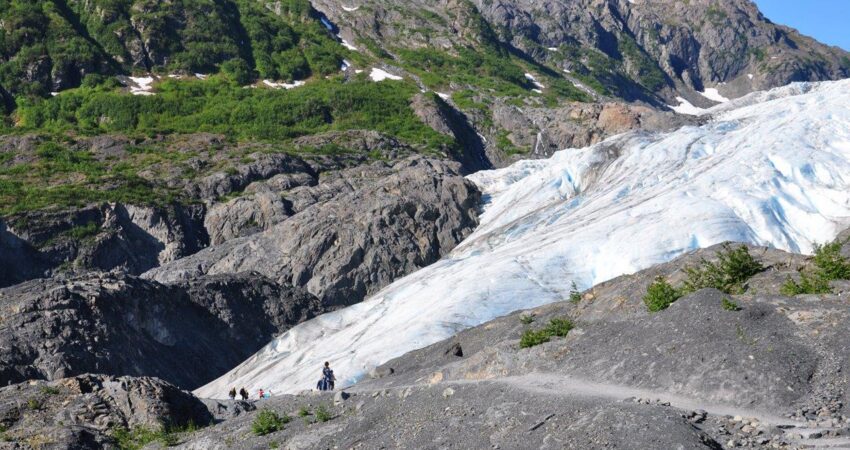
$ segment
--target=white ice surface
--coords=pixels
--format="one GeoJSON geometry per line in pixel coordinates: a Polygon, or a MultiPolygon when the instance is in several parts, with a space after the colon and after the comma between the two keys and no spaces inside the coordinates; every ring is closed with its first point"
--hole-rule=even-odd
{"type": "Polygon", "coordinates": [[[741,98],[712,109],[713,120],[699,127],[690,126],[667,134],[634,133],[618,136],[588,148],[563,150],[547,160],[521,161],[505,169],[481,172],[468,177],[484,191],[487,202],[477,230],[442,260],[394,282],[363,303],[318,317],[292,328],[229,373],[195,392],[202,397],[224,397],[231,386],[272,389],[276,392],[296,392],[314,387],[323,361],[331,361],[341,386],[355,382],[374,366],[509,312],[565,299],[572,280],[582,288],[670,260],[686,251],[726,241],[744,241],[793,251],[810,252],[814,242],[826,242],[850,224],[850,92],[850,80],[815,84],[803,83],[741,98]]]}
{"type": "Polygon", "coordinates": [[[378,68],[372,68],[371,72],[369,76],[373,81],[378,82],[388,79],[391,80],[402,80],[403,78],[399,76],[390,73],[378,68]]]}

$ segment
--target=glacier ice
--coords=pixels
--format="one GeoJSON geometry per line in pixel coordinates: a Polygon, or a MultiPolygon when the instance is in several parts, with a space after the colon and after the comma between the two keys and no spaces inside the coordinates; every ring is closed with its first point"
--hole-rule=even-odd
{"type": "Polygon", "coordinates": [[[827,242],[850,223],[850,80],[835,82],[797,84],[733,100],[708,110],[712,118],[705,126],[690,126],[665,134],[638,132],[617,136],[589,148],[563,150],[547,160],[522,161],[504,169],[480,172],[470,176],[487,198],[479,227],[450,254],[438,262],[393,283],[363,303],[315,318],[286,332],[229,373],[196,391],[202,397],[223,397],[231,386],[271,389],[276,392],[296,392],[311,388],[319,378],[322,361],[331,361],[342,386],[355,382],[373,367],[403,353],[442,340],[461,330],[517,310],[565,299],[573,279],[581,288],[667,261],[690,250],[726,241],[744,241],[793,251],[810,252],[814,242],[827,242]]]}

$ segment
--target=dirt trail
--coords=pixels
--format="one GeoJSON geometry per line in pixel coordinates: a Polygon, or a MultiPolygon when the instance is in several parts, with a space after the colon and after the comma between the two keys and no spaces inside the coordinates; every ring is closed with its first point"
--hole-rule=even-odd
{"type": "MultiPolygon", "coordinates": [[[[534,393],[566,397],[581,397],[620,401],[630,398],[638,398],[656,400],[669,403],[671,407],[685,411],[704,410],[708,415],[719,416],[740,416],[744,418],[755,419],[767,426],[780,427],[786,434],[787,440],[797,448],[850,449],[850,438],[845,437],[831,438],[810,438],[817,433],[821,434],[834,430],[843,430],[843,428],[811,428],[806,422],[795,420],[766,411],[707,401],[700,399],[666,392],[608,383],[601,383],[563,375],[538,373],[519,376],[513,376],[483,380],[451,380],[438,383],[439,386],[459,386],[483,383],[500,383],[509,385],[513,388],[534,393]]],[[[425,383],[393,386],[390,390],[401,390],[409,388],[419,388],[436,385],[425,383]]],[[[359,389],[356,385],[347,390],[351,392],[368,393],[385,389],[359,389]]]]}

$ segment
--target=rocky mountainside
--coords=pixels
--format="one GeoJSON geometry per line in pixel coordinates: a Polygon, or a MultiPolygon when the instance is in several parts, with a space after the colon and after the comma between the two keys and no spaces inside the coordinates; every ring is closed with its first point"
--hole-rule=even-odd
{"type": "Polygon", "coordinates": [[[770,22],[748,0],[168,0],[0,0],[0,448],[383,448],[796,448],[821,443],[837,447],[849,444],[845,298],[850,274],[846,234],[823,248],[847,224],[847,81],[808,83],[850,77],[849,55],[770,22]],[[344,393],[285,395],[312,387],[322,361],[331,360],[344,393]],[[251,401],[221,400],[232,387],[250,389],[251,401]],[[745,241],[751,246],[701,248],[725,241],[745,241]],[[273,391],[273,399],[256,400],[258,387],[273,391]],[[805,82],[747,95],[794,81],[805,82]]]}
{"type": "Polygon", "coordinates": [[[695,103],[708,104],[706,99],[694,94],[713,88],[732,98],[751,92],[785,85],[794,81],[835,79],[850,76],[850,60],[847,51],[823,45],[786,27],[768,21],[750,0],[613,0],[547,1],[515,0],[476,1],[454,0],[446,2],[358,0],[346,3],[333,0],[317,0],[316,8],[330,17],[351,42],[376,42],[402,63],[416,64],[409,55],[430,46],[437,52],[456,53],[459,45],[504,45],[541,64],[567,73],[568,77],[616,96],[628,99],[649,98],[655,93],[671,103],[680,94],[695,103]]]}

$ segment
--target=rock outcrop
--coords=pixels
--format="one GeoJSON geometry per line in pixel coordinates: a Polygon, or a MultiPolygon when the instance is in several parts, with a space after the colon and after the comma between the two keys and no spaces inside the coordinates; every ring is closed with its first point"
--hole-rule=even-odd
{"type": "Polygon", "coordinates": [[[76,278],[35,280],[0,290],[0,374],[0,385],[35,379],[53,380],[85,373],[100,373],[114,375],[156,376],[190,390],[217,377],[255,352],[277,334],[323,311],[317,299],[298,288],[279,285],[259,275],[250,273],[197,278],[181,286],[167,286],[118,273],[92,273],[76,278]]]}
{"type": "Polygon", "coordinates": [[[89,449],[112,448],[117,445],[116,435],[121,429],[129,431],[145,429],[154,432],[163,428],[178,429],[190,426],[203,426],[212,422],[212,415],[200,400],[170,384],[154,378],[113,377],[85,374],[79,376],[51,381],[34,381],[0,388],[0,429],[4,448],[46,448],[89,449]]]}
{"type": "Polygon", "coordinates": [[[476,226],[480,192],[459,174],[459,164],[419,157],[412,157],[393,164],[379,163],[328,173],[317,186],[301,186],[284,193],[295,215],[261,233],[228,241],[146,273],[144,277],[166,283],[180,282],[195,279],[207,274],[221,274],[254,271],[285,284],[303,287],[329,305],[348,305],[356,303],[397,278],[435,261],[459,243],[476,226]]]}

